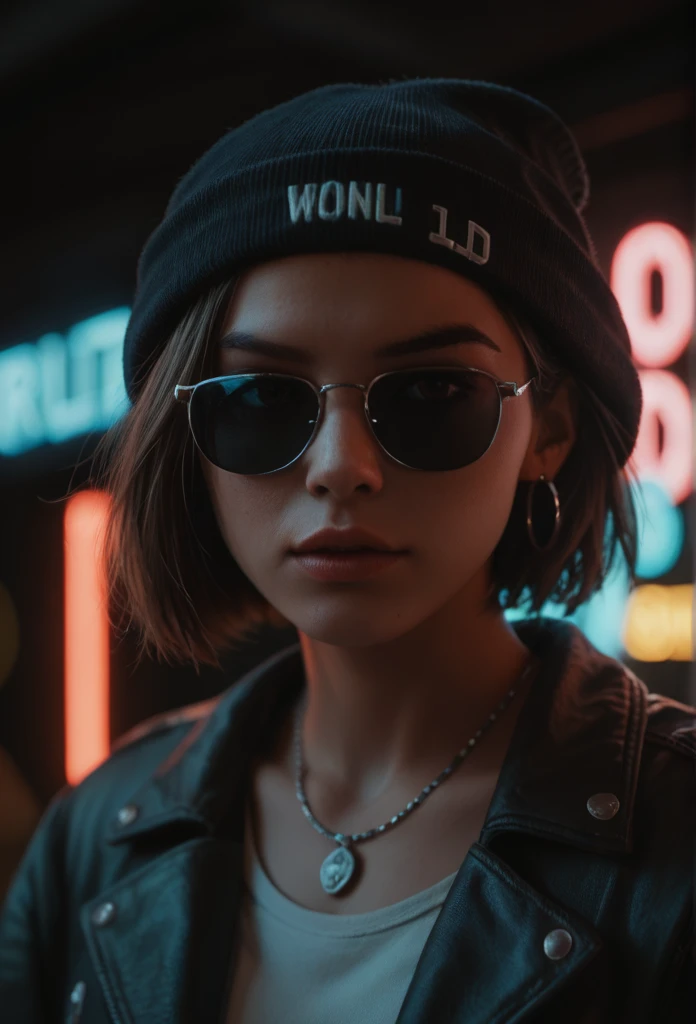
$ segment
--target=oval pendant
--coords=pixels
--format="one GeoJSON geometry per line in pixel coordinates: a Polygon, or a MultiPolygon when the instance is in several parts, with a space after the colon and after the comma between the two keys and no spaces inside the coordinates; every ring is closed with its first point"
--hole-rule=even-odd
{"type": "Polygon", "coordinates": [[[320,873],[320,878],[323,889],[330,894],[336,894],[347,884],[353,874],[355,866],[355,859],[351,851],[346,847],[341,846],[326,857],[321,866],[320,873]]]}

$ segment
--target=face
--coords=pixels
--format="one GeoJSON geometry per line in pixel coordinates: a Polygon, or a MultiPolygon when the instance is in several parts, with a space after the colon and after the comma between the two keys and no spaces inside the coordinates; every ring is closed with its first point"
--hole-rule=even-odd
{"type": "MultiPolygon", "coordinates": [[[[488,588],[491,556],[506,526],[519,478],[552,477],[568,446],[558,442],[539,455],[540,425],[535,418],[529,389],[521,396],[503,401],[501,421],[494,443],[476,463],[453,471],[426,472],[401,466],[386,455],[372,435],[364,414],[364,394],[352,387],[325,391],[324,419],[310,446],[296,462],[279,472],[247,477],[220,470],[198,453],[222,535],[238,564],[258,589],[297,629],[318,641],[349,647],[385,643],[417,627],[452,601],[477,603],[488,588]],[[325,526],[361,526],[377,534],[393,547],[410,552],[383,572],[357,582],[319,582],[305,573],[288,551],[325,526]]],[[[213,375],[258,371],[292,373],[319,385],[344,381],[368,385],[373,377],[390,370],[432,366],[475,367],[521,385],[531,377],[520,339],[488,294],[462,276],[431,264],[384,254],[340,253],[301,255],[259,265],[242,276],[228,308],[221,335],[235,328],[307,352],[307,363],[232,349],[218,350],[213,375]],[[379,348],[443,324],[472,324],[495,342],[497,349],[473,342],[394,357],[376,356],[379,348]]]]}

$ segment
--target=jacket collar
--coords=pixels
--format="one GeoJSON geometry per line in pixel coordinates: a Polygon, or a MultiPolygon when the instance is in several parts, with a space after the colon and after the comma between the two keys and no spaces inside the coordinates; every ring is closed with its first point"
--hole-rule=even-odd
{"type": "MultiPolygon", "coordinates": [[[[481,841],[485,844],[500,831],[523,831],[596,852],[630,852],[632,847],[632,817],[643,738],[647,717],[647,688],[624,664],[599,652],[574,624],[542,617],[512,623],[519,638],[543,660],[515,728],[484,825],[481,841]],[[619,810],[611,819],[598,821],[588,810],[588,799],[609,794],[619,799],[619,810]]],[[[300,644],[295,644],[277,653],[246,674],[219,697],[162,717],[168,722],[194,722],[184,739],[130,798],[140,813],[131,824],[113,822],[106,839],[114,845],[174,823],[195,823],[214,836],[223,827],[227,836],[241,840],[243,824],[241,811],[251,761],[305,685],[300,644]]]]}

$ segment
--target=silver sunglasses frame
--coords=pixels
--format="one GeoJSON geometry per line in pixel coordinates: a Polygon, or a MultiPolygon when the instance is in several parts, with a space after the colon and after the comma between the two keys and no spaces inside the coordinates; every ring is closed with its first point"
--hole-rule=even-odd
{"type": "MultiPolygon", "coordinates": [[[[237,377],[254,378],[271,376],[295,379],[305,382],[317,395],[319,410],[311,436],[300,453],[282,467],[257,474],[243,474],[217,467],[238,476],[252,476],[269,475],[287,468],[299,460],[309,447],[315,438],[323,420],[325,407],[325,392],[340,387],[356,388],[364,393],[364,409],[365,417],[374,439],[387,457],[398,465],[421,472],[435,472],[439,470],[425,470],[414,467],[402,462],[386,450],[375,433],[370,415],[368,406],[370,393],[375,383],[381,379],[398,373],[437,370],[444,371],[463,370],[480,374],[492,380],[496,386],[500,397],[499,412],[495,430],[488,446],[479,458],[483,457],[492,445],[497,435],[502,417],[503,402],[507,398],[520,397],[536,378],[535,374],[525,383],[521,385],[511,381],[500,381],[491,373],[474,367],[432,366],[428,365],[423,367],[410,367],[399,370],[388,371],[377,376],[367,385],[351,383],[339,383],[317,386],[311,381],[293,374],[270,372],[242,372],[227,374],[197,382],[193,385],[175,385],[174,390],[174,399],[188,406],[189,429],[196,445],[203,456],[210,461],[201,448],[195,436],[191,421],[191,399],[196,389],[204,384],[212,383],[237,377]]],[[[447,473],[452,470],[440,470],[447,473]]]]}

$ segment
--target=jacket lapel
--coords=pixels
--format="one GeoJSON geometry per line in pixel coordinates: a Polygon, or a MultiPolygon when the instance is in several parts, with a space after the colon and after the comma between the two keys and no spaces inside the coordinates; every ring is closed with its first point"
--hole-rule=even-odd
{"type": "Polygon", "coordinates": [[[519,638],[532,648],[543,642],[544,661],[519,717],[484,825],[482,840],[488,846],[498,832],[520,831],[601,854],[631,853],[633,809],[644,734],[647,723],[647,688],[625,665],[600,653],[575,626],[564,622],[547,623],[521,622],[516,625],[519,638]],[[590,812],[589,801],[605,803],[608,796],[615,796],[619,808],[611,817],[597,818],[590,812]]]}
{"type": "Polygon", "coordinates": [[[472,1024],[523,1020],[532,1006],[538,1006],[574,979],[596,956],[602,947],[602,940],[588,922],[540,895],[494,854],[477,842],[471,847],[426,942],[395,1024],[428,1024],[432,1022],[472,1024]],[[560,930],[561,938],[572,935],[571,950],[558,960],[549,959],[544,947],[560,930]]]}
{"type": "Polygon", "coordinates": [[[187,1024],[219,1021],[225,998],[228,973],[233,962],[235,925],[241,910],[242,884],[242,846],[236,841],[196,837],[170,849],[81,907],[81,924],[111,1018],[119,1024],[187,1024]],[[115,916],[105,924],[97,923],[106,905],[115,907],[115,916]]]}
{"type": "MultiPolygon", "coordinates": [[[[587,917],[572,912],[530,886],[493,848],[498,838],[517,832],[604,854],[630,851],[632,808],[646,714],[645,688],[623,665],[602,655],[570,624],[545,620],[514,624],[522,640],[543,657],[543,663],[521,713],[480,838],[466,856],[424,948],[396,1024],[466,1020],[467,1024],[523,1019],[524,1007],[543,1000],[569,981],[598,955],[603,943],[587,917]],[[619,811],[609,820],[599,821],[587,811],[590,797],[609,793],[618,797],[619,811]],[[572,950],[555,960],[544,947],[548,936],[561,929],[572,935],[572,950]],[[520,941],[520,928],[535,941],[520,941]]],[[[192,1024],[224,1021],[228,988],[234,969],[236,925],[242,907],[244,803],[251,761],[305,686],[299,643],[267,659],[217,698],[169,715],[166,722],[193,721],[185,739],[130,798],[138,816],[126,825],[115,818],[106,839],[110,845],[131,843],[142,865],[81,907],[81,923],[106,1002],[118,1024],[192,1024]],[[108,925],[98,923],[107,903],[116,908],[108,925]]]]}

